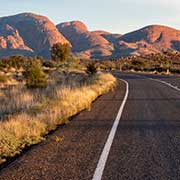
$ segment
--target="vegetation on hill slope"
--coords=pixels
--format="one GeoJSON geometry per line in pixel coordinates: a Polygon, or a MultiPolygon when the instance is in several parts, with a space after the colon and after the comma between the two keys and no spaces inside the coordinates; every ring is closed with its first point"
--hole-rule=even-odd
{"type": "Polygon", "coordinates": [[[164,53],[153,54],[141,56],[135,56],[123,57],[119,59],[113,60],[95,61],[95,64],[98,69],[105,70],[112,70],[131,71],[143,72],[158,73],[163,73],[180,74],[180,53],[178,52],[162,52],[164,53]]]}

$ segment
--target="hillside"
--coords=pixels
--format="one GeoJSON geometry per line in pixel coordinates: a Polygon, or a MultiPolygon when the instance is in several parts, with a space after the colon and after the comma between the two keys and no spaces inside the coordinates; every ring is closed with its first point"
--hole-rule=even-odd
{"type": "Polygon", "coordinates": [[[79,21],[74,21],[70,22],[67,22],[57,25],[57,27],[59,30],[59,32],[63,34],[71,43],[73,48],[72,49],[73,52],[78,56],[82,56],[88,58],[98,58],[107,57],[112,55],[113,45],[114,44],[110,42],[105,38],[102,36],[105,34],[109,34],[109,33],[102,31],[100,31],[90,32],[85,24],[79,21]]]}
{"type": "Polygon", "coordinates": [[[144,54],[157,53],[163,50],[171,50],[180,51],[180,31],[166,26],[155,25],[151,25],[136,31],[131,32],[124,35],[118,39],[119,50],[120,50],[122,54],[128,54],[126,55],[133,54],[142,55],[144,54]]]}
{"type": "Polygon", "coordinates": [[[47,58],[49,58],[49,50],[52,45],[58,42],[65,43],[69,43],[58,31],[53,23],[47,18],[43,16],[33,14],[29,13],[22,13],[24,14],[19,14],[14,16],[4,17],[0,18],[1,29],[0,30],[0,56],[5,50],[7,55],[8,55],[8,51],[11,55],[11,51],[24,54],[24,51],[34,54],[43,56],[47,58]]]}

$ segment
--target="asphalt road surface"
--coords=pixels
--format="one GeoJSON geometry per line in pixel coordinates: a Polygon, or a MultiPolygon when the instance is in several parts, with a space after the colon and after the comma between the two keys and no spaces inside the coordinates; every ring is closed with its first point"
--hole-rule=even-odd
{"type": "Polygon", "coordinates": [[[180,91],[171,87],[180,87],[180,77],[146,75],[125,73],[116,73],[117,77],[126,81],[120,81],[118,86],[114,91],[100,97],[97,101],[93,103],[92,108],[90,112],[85,111],[74,117],[69,125],[59,127],[54,133],[47,136],[46,140],[30,149],[21,156],[4,168],[0,170],[0,180],[54,180],[112,180],[180,180],[180,91]],[[108,140],[112,131],[116,134],[111,136],[112,144],[108,140]],[[97,171],[98,164],[103,172],[97,171]],[[106,156],[101,159],[104,149],[106,156]],[[113,128],[113,124],[117,125],[117,129],[113,128]],[[125,95],[129,95],[126,101],[125,95]],[[108,154],[107,151],[106,147],[109,147],[108,154]],[[113,123],[119,119],[118,123],[113,123]],[[122,108],[123,102],[125,106],[122,108]],[[119,118],[116,117],[119,113],[119,118]],[[96,172],[99,175],[95,176],[96,172]]]}

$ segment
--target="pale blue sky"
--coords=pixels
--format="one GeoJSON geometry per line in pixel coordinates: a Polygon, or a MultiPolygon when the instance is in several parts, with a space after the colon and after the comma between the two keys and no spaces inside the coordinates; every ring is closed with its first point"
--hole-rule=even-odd
{"type": "Polygon", "coordinates": [[[0,0],[1,7],[0,8],[0,16],[4,16],[16,14],[24,12],[31,12],[36,13],[47,16],[56,24],[62,22],[72,20],[80,20],[87,24],[90,30],[104,30],[116,33],[126,33],[139,28],[152,24],[161,24],[170,26],[175,28],[180,29],[180,0],[27,0],[0,0]]]}

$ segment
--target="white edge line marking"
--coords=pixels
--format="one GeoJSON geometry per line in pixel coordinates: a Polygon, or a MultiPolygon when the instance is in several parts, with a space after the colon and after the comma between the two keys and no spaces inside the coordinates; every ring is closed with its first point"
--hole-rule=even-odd
{"type": "Polygon", "coordinates": [[[164,84],[178,91],[180,91],[180,89],[178,87],[174,86],[171,84],[164,81],[162,81],[158,79],[149,78],[151,79],[151,80],[159,82],[164,84]]]}
{"type": "Polygon", "coordinates": [[[128,97],[129,91],[129,85],[127,81],[120,79],[122,81],[126,84],[126,92],[122,103],[119,110],[116,118],[113,125],[107,140],[103,150],[102,152],[96,168],[94,175],[92,180],[101,180],[102,178],[103,173],[108,157],[113,141],[114,138],[117,130],[118,125],[120,121],[124,107],[128,97]]]}

